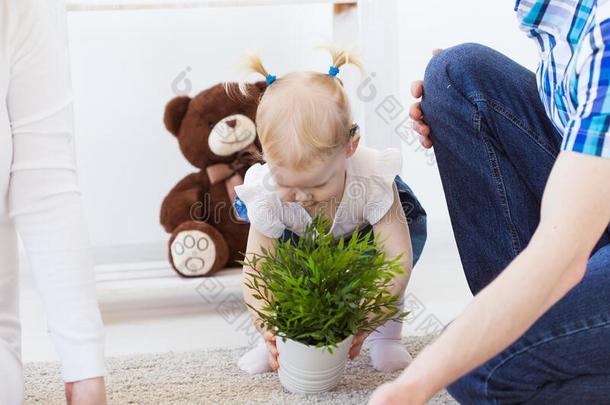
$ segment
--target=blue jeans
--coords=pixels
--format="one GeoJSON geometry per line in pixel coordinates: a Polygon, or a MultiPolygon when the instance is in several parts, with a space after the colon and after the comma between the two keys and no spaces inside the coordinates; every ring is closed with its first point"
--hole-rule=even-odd
{"type": "MultiPolygon", "coordinates": [[[[427,216],[424,209],[409,186],[397,175],[395,181],[403,209],[408,223],[412,246],[414,265],[419,260],[425,244],[427,236],[427,216]]],[[[236,196],[234,203],[236,211],[243,220],[248,221],[246,205],[236,196]]],[[[294,242],[298,241],[299,236],[288,229],[285,229],[284,234],[277,240],[284,241],[289,239],[294,242]]],[[[361,228],[361,234],[366,234],[372,227],[369,223],[361,228]]],[[[351,237],[344,238],[348,241],[351,237]]]]}
{"type": "MultiPolygon", "coordinates": [[[[560,149],[561,137],[549,119],[539,98],[534,74],[508,58],[482,45],[466,44],[445,50],[431,60],[426,70],[422,109],[425,121],[430,125],[438,166],[465,275],[472,293],[476,294],[497,276],[527,245],[539,222],[541,199],[546,182],[560,149]]],[[[502,352],[449,386],[449,393],[462,404],[545,404],[610,403],[610,229],[599,241],[590,259],[584,279],[535,323],[524,335],[502,352]]]]}

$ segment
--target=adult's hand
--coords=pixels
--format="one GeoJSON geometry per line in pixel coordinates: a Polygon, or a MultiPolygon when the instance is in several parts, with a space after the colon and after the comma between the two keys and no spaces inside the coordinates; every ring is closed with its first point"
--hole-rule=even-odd
{"type": "Polygon", "coordinates": [[[419,391],[418,391],[417,387],[410,388],[396,382],[397,381],[391,381],[393,382],[386,383],[377,388],[369,399],[368,405],[424,405],[426,401],[418,396],[419,391]]]}
{"type": "MultiPolygon", "coordinates": [[[[411,88],[411,94],[417,101],[412,104],[409,111],[410,118],[414,121],[414,128],[420,136],[420,142],[423,147],[430,149],[433,145],[430,135],[430,127],[425,123],[420,100],[423,95],[424,87],[424,82],[421,80],[417,80],[412,83],[411,88]]],[[[443,49],[434,49],[432,53],[434,56],[440,53],[443,49]]]]}
{"type": "Polygon", "coordinates": [[[68,405],[106,405],[106,392],[104,378],[102,377],[97,377],[74,382],[65,383],[65,390],[66,400],[68,405]]]}

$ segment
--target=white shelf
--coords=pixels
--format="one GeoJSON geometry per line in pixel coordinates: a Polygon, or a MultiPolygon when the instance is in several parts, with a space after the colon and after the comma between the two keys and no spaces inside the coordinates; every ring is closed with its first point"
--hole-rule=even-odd
{"type": "Polygon", "coordinates": [[[193,8],[204,7],[232,7],[255,6],[291,5],[314,4],[339,4],[354,3],[356,0],[173,0],[85,0],[67,0],[67,11],[109,11],[130,10],[163,9],[193,8]]]}
{"type": "Polygon", "coordinates": [[[241,267],[225,269],[209,278],[187,278],[181,277],[165,262],[154,262],[131,263],[104,265],[96,265],[95,270],[96,284],[98,297],[103,305],[110,302],[115,303],[123,302],[123,303],[154,299],[158,300],[183,298],[201,302],[205,299],[213,302],[218,292],[228,290],[239,290],[242,282],[241,267]]]}

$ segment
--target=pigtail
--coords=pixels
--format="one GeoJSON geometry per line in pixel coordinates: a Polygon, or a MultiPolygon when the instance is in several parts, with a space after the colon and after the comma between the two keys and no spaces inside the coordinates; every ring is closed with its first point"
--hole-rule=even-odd
{"type": "MultiPolygon", "coordinates": [[[[249,54],[245,59],[241,66],[242,70],[246,73],[258,73],[264,77],[268,84],[274,80],[275,80],[275,76],[271,76],[263,64],[261,59],[258,54],[249,54]]],[[[247,83],[239,83],[239,90],[243,95],[248,96],[251,88],[248,88],[247,83]]]]}
{"type": "Polygon", "coordinates": [[[249,54],[244,61],[242,65],[242,69],[249,73],[258,73],[265,77],[265,78],[269,76],[269,74],[267,70],[264,66],[260,57],[260,55],[256,54],[249,54]]]}
{"type": "Polygon", "coordinates": [[[363,64],[358,54],[353,49],[342,49],[333,44],[325,44],[318,47],[318,48],[326,50],[331,56],[332,62],[332,66],[338,69],[346,65],[353,65],[357,67],[363,74],[364,70],[363,64]]]}

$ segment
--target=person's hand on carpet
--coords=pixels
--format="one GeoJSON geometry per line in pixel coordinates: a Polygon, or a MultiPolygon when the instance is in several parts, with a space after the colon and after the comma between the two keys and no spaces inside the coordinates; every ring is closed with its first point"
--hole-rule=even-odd
{"type": "Polygon", "coordinates": [[[375,390],[369,400],[368,405],[424,405],[426,401],[417,398],[417,389],[412,389],[396,381],[392,381],[394,382],[387,383],[380,386],[375,390]]]}
{"type": "Polygon", "coordinates": [[[65,383],[65,391],[66,401],[68,405],[107,405],[106,394],[106,389],[104,379],[103,377],[97,377],[74,382],[65,383]]]}
{"type": "MultiPolygon", "coordinates": [[[[420,142],[423,147],[428,149],[433,146],[432,140],[430,134],[431,132],[429,126],[424,121],[424,119],[420,101],[417,101],[410,106],[409,115],[414,122],[413,127],[420,136],[420,142]]],[[[414,98],[419,99],[423,96],[424,84],[422,80],[417,80],[412,83],[411,88],[411,93],[414,98]]],[[[443,50],[437,48],[432,51],[434,57],[443,50]]]]}

